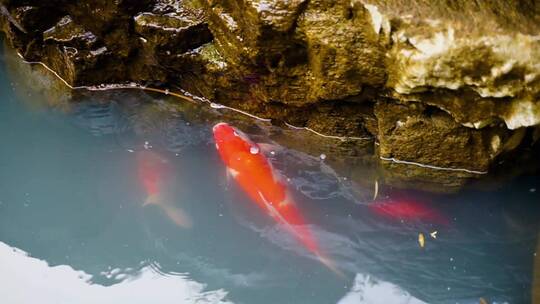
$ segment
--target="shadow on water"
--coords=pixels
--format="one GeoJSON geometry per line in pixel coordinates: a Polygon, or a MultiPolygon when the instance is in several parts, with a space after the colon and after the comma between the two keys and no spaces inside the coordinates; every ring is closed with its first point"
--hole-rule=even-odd
{"type": "Polygon", "coordinates": [[[278,144],[270,139],[276,127],[232,116],[215,109],[173,104],[160,96],[132,90],[105,91],[83,94],[78,103],[66,107],[30,106],[43,102],[29,90],[15,84],[2,72],[0,76],[0,218],[1,263],[17,263],[11,272],[0,274],[0,281],[9,281],[17,271],[30,277],[46,272],[60,283],[80,280],[72,289],[137,301],[115,290],[153,290],[155,299],[168,303],[183,295],[185,303],[214,303],[227,300],[240,303],[338,303],[478,303],[480,298],[496,302],[522,303],[531,302],[534,263],[540,227],[539,182],[536,176],[522,177],[495,191],[467,190],[455,195],[439,196],[413,191],[381,189],[373,202],[373,189],[362,188],[334,171],[325,160],[278,144]],[[346,277],[341,278],[325,267],[285,229],[255,205],[233,179],[229,178],[214,145],[211,126],[223,120],[247,133],[248,138],[260,143],[276,174],[281,176],[319,245],[346,277]],[[11,247],[26,251],[30,256],[13,251],[11,247]],[[419,245],[419,233],[424,236],[423,245],[419,245]]]}

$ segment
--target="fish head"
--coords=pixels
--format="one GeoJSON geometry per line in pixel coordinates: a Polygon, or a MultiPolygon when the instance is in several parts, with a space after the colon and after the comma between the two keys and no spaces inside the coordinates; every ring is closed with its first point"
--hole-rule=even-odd
{"type": "Polygon", "coordinates": [[[231,139],[234,135],[235,129],[227,123],[221,122],[213,126],[213,133],[216,143],[221,143],[231,139]]]}
{"type": "Polygon", "coordinates": [[[229,165],[229,162],[239,157],[239,155],[246,155],[253,154],[254,151],[258,151],[258,146],[249,139],[245,134],[224,122],[216,124],[213,128],[213,131],[216,148],[225,162],[229,165]]]}
{"type": "Polygon", "coordinates": [[[221,122],[213,126],[213,132],[216,143],[231,142],[243,142],[247,144],[254,145],[246,134],[224,122],[221,122]]]}

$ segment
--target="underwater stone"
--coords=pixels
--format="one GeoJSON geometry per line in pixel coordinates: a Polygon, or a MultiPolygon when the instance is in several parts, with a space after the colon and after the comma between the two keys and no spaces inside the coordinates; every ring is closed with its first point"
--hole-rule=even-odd
{"type": "Polygon", "coordinates": [[[451,192],[461,187],[471,179],[480,178],[489,171],[492,161],[503,151],[502,147],[511,137],[511,132],[502,127],[493,127],[480,130],[465,128],[454,121],[450,115],[433,107],[428,107],[418,103],[402,105],[391,102],[378,102],[375,107],[375,114],[378,120],[378,130],[379,152],[383,168],[388,171],[386,177],[390,183],[400,187],[410,187],[422,184],[424,188],[436,188],[443,184],[446,188],[437,191],[451,192]]]}

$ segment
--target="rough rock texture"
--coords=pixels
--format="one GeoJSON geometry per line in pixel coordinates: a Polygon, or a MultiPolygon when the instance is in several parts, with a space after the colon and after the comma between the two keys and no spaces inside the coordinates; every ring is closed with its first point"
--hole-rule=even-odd
{"type": "Polygon", "coordinates": [[[470,181],[502,169],[499,164],[535,155],[540,132],[540,4],[531,0],[494,1],[360,0],[337,1],[309,0],[170,0],[70,1],[0,0],[2,27],[10,43],[26,60],[43,62],[72,86],[135,82],[146,85],[183,89],[219,103],[272,119],[277,124],[289,123],[328,136],[323,139],[337,141],[336,159],[348,153],[375,153],[382,179],[390,184],[402,187],[414,186],[437,191],[454,191],[470,181]]]}
{"type": "Polygon", "coordinates": [[[203,12],[199,9],[181,6],[174,1],[135,1],[131,0],[113,1],[29,1],[4,1],[3,7],[8,12],[4,28],[10,42],[23,56],[26,60],[43,62],[57,73],[72,86],[87,86],[111,83],[137,82],[162,83],[168,82],[170,73],[162,65],[174,67],[174,57],[210,41],[212,37],[204,21],[203,12]]]}
{"type": "Polygon", "coordinates": [[[349,2],[308,1],[205,1],[209,24],[214,34],[217,50],[242,74],[253,77],[253,91],[265,102],[275,100],[294,105],[301,105],[320,102],[322,100],[335,100],[361,94],[364,87],[381,87],[385,81],[385,71],[383,65],[384,52],[372,46],[377,44],[377,34],[363,29],[370,27],[367,11],[360,4],[351,9],[349,2]]]}

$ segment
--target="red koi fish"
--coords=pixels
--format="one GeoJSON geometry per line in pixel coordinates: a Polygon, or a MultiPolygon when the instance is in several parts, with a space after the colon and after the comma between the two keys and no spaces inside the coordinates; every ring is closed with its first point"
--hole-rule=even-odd
{"type": "Polygon", "coordinates": [[[289,196],[286,185],[276,174],[268,160],[260,151],[260,147],[254,143],[244,134],[225,123],[218,123],[213,128],[215,143],[222,160],[226,166],[228,172],[246,193],[250,198],[255,203],[276,221],[284,226],[306,249],[312,253],[325,265],[335,272],[341,274],[332,261],[322,255],[321,251],[313,234],[307,225],[300,211],[289,196]]]}
{"type": "Polygon", "coordinates": [[[137,168],[139,180],[147,195],[144,205],[152,204],[158,201],[161,185],[161,180],[167,169],[165,165],[166,161],[150,150],[143,150],[138,152],[136,156],[137,160],[137,168]]]}
{"type": "Polygon", "coordinates": [[[381,216],[394,220],[419,221],[436,224],[444,226],[448,226],[450,223],[449,219],[435,209],[429,207],[427,204],[412,200],[393,200],[371,204],[368,206],[372,211],[381,216]]]}
{"type": "Polygon", "coordinates": [[[147,197],[142,206],[154,205],[160,207],[171,220],[177,225],[188,229],[192,224],[190,219],[183,210],[166,201],[164,197],[166,193],[164,190],[166,184],[171,182],[173,176],[169,169],[167,160],[151,150],[147,149],[137,152],[137,164],[138,178],[146,193],[147,197]]]}

